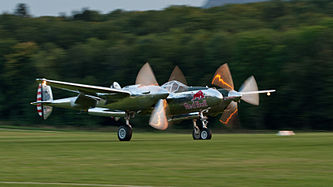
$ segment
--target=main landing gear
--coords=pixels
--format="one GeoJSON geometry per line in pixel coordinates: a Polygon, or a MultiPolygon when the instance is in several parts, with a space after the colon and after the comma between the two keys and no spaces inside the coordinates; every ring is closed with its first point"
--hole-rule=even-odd
{"type": "Polygon", "coordinates": [[[200,112],[200,119],[202,123],[202,127],[199,127],[196,122],[197,120],[198,119],[193,119],[193,130],[192,135],[194,140],[207,140],[211,139],[212,135],[211,129],[207,128],[208,120],[207,122],[207,117],[203,115],[204,114],[202,113],[206,111],[201,111],[203,112],[200,112]]]}
{"type": "Polygon", "coordinates": [[[130,141],[132,136],[132,128],[129,122],[130,116],[128,115],[127,114],[125,118],[126,122],[126,125],[121,125],[118,130],[118,139],[121,141],[130,141]]]}

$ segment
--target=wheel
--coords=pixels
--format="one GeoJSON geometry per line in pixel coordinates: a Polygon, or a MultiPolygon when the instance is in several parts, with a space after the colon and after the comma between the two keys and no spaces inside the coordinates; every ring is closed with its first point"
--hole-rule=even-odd
{"type": "Polygon", "coordinates": [[[192,136],[194,140],[199,140],[200,138],[200,129],[198,128],[194,128],[192,132],[192,136]]]}
{"type": "Polygon", "coordinates": [[[203,128],[201,131],[200,136],[200,138],[204,140],[208,140],[211,139],[212,135],[211,130],[207,128],[203,128]]]}
{"type": "Polygon", "coordinates": [[[119,127],[118,132],[118,139],[121,141],[129,141],[131,139],[132,135],[132,128],[126,125],[123,125],[119,127]]]}

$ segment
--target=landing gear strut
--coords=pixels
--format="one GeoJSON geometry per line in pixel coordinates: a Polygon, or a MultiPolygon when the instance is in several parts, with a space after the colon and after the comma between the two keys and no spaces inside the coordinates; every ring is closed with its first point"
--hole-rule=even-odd
{"type": "Polygon", "coordinates": [[[197,119],[193,119],[193,130],[192,135],[194,140],[199,140],[200,138],[200,132],[201,132],[199,127],[198,127],[196,123],[197,119]]]}
{"type": "Polygon", "coordinates": [[[200,119],[202,123],[202,127],[200,135],[200,138],[203,140],[207,140],[211,139],[212,135],[211,130],[208,128],[207,127],[208,122],[207,117],[203,115],[203,112],[200,112],[200,119]]]}
{"type": "Polygon", "coordinates": [[[118,130],[118,139],[121,141],[130,141],[132,136],[132,128],[129,122],[130,116],[131,115],[126,114],[125,119],[126,121],[126,125],[121,125],[118,130]]]}
{"type": "Polygon", "coordinates": [[[197,119],[193,119],[193,130],[192,135],[194,140],[200,140],[198,139],[207,140],[211,139],[212,135],[212,133],[210,129],[208,128],[207,127],[208,122],[207,117],[203,115],[204,112],[208,112],[208,110],[205,110],[201,111],[199,116],[202,123],[202,127],[199,127],[196,123],[197,119]]]}

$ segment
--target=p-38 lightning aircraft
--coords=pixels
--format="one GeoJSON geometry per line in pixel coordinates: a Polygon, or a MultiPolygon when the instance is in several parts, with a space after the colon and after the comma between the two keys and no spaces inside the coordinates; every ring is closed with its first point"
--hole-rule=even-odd
{"type": "Polygon", "coordinates": [[[105,87],[65,82],[40,78],[36,79],[39,84],[36,102],[30,103],[37,106],[38,113],[43,119],[47,119],[51,114],[53,107],[68,108],[86,112],[93,115],[119,118],[123,117],[126,121],[126,125],[121,125],[118,130],[118,139],[121,141],[129,141],[132,136],[132,127],[129,120],[137,115],[150,115],[149,125],[160,130],[164,130],[168,128],[170,122],[180,120],[193,119],[193,131],[192,135],[195,140],[202,140],[211,139],[212,135],[211,130],[207,128],[208,120],[208,116],[215,116],[222,114],[219,121],[227,125],[237,112],[237,103],[241,100],[254,105],[259,105],[259,93],[266,93],[268,95],[276,90],[265,90],[259,91],[253,75],[245,81],[239,91],[235,91],[232,78],[227,64],[220,66],[213,77],[212,84],[220,88],[187,86],[185,78],[180,69],[176,66],[170,77],[169,81],[161,86],[158,85],[150,65],[146,63],[139,72],[136,79],[136,84],[122,87],[115,81],[111,87],[105,87]],[[73,97],[58,99],[53,99],[51,87],[57,88],[77,93],[78,95],[73,97]],[[201,122],[201,126],[196,123],[199,118],[201,122]]]}

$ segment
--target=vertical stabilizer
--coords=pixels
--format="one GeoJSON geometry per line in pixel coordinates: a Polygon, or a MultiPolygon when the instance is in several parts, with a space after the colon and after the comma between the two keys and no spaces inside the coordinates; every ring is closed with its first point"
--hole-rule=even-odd
{"type": "Polygon", "coordinates": [[[37,105],[37,109],[38,115],[42,117],[45,120],[49,117],[52,112],[53,108],[54,107],[49,106],[45,106],[43,103],[43,101],[52,101],[53,99],[52,91],[50,86],[48,86],[45,84],[39,84],[37,92],[37,102],[41,102],[38,104],[37,105]]]}

